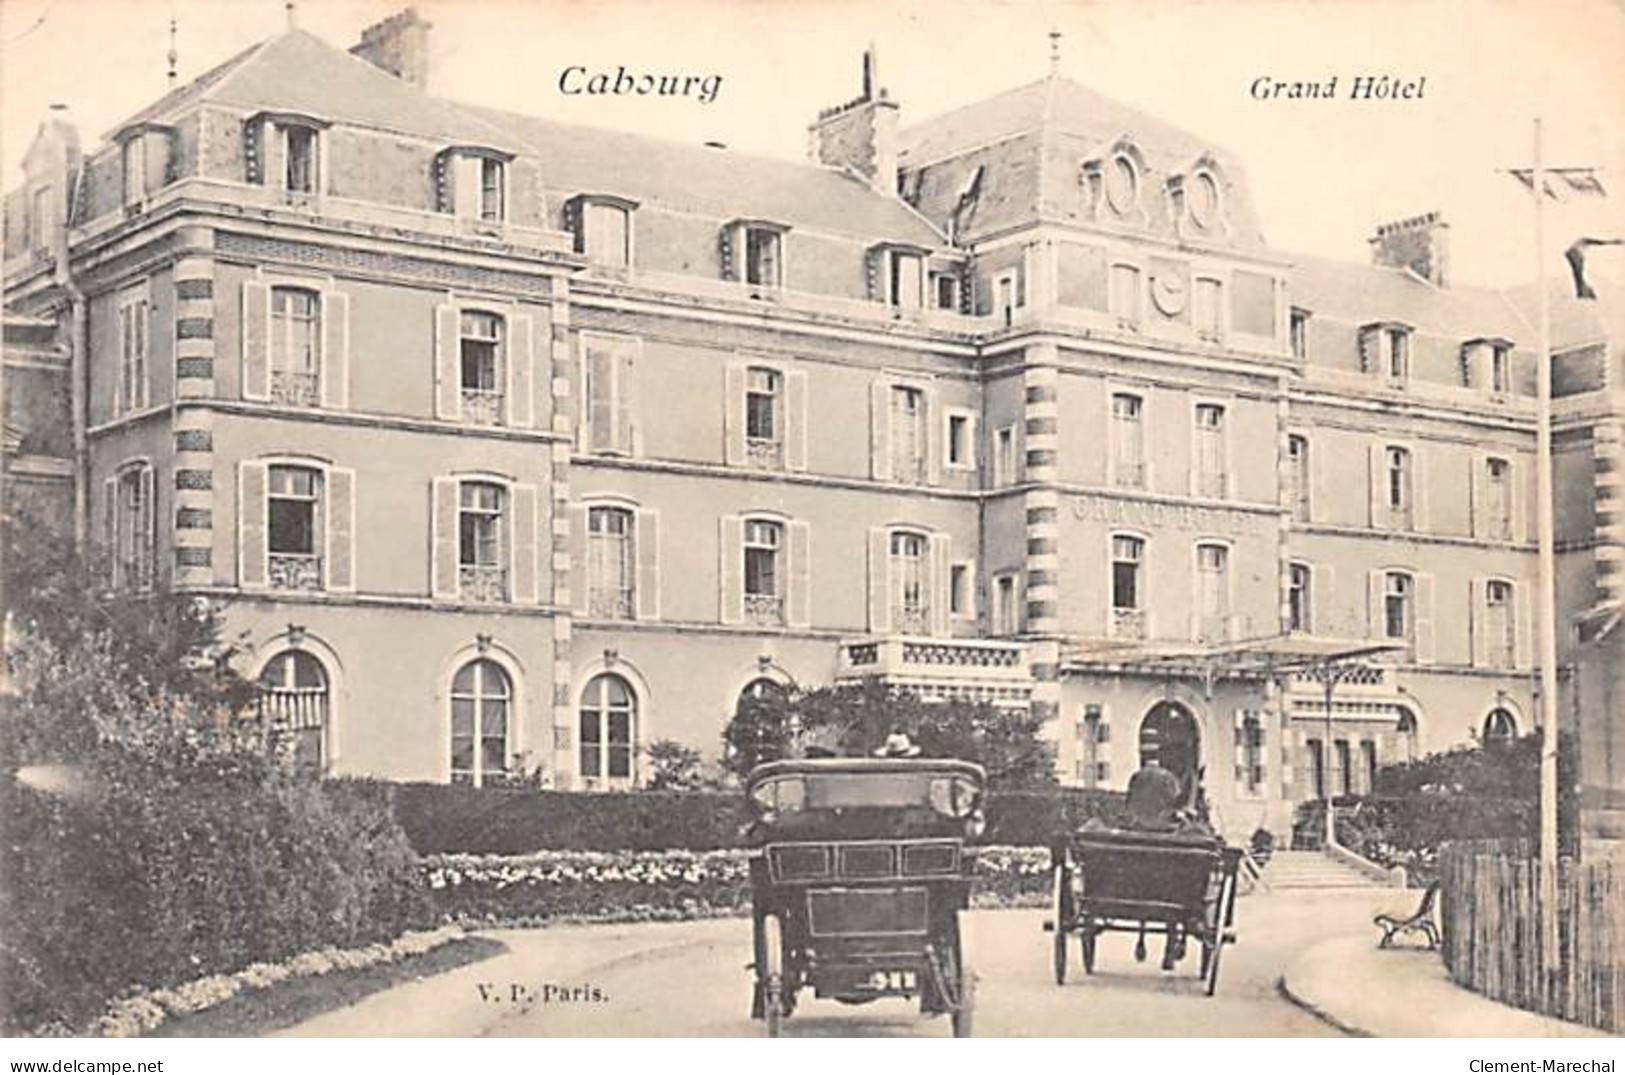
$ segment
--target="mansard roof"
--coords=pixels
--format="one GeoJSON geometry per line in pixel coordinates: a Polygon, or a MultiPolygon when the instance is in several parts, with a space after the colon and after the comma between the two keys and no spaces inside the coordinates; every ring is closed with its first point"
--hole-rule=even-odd
{"type": "Polygon", "coordinates": [[[546,188],[556,193],[598,192],[619,194],[642,202],[729,218],[751,216],[864,237],[942,245],[943,239],[912,209],[843,171],[809,163],[765,158],[623,132],[565,124],[434,97],[307,32],[291,30],[247,50],[157,102],[120,127],[163,116],[201,99],[241,109],[304,113],[334,121],[407,133],[452,144],[474,143],[530,152],[536,158],[546,188]]]}
{"type": "Polygon", "coordinates": [[[1241,163],[1227,151],[1199,137],[1100,94],[1072,80],[1054,75],[910,126],[901,132],[899,160],[905,175],[905,189],[917,192],[916,207],[944,228],[979,167],[983,169],[982,194],[960,233],[972,238],[1038,219],[1090,223],[1080,170],[1085,160],[1110,158],[1121,148],[1129,151],[1143,170],[1141,203],[1146,215],[1132,228],[1146,234],[1174,235],[1165,188],[1169,177],[1190,175],[1200,165],[1214,170],[1223,188],[1227,223],[1223,234],[1211,238],[1217,244],[1259,252],[1264,245],[1241,163]]]}
{"type": "Polygon", "coordinates": [[[552,191],[613,193],[649,205],[727,219],[758,219],[887,241],[911,242],[936,248],[944,245],[943,238],[922,217],[896,198],[881,194],[862,179],[840,170],[808,163],[757,156],[613,130],[562,123],[531,116],[478,108],[471,110],[503,130],[536,156],[542,169],[544,185],[552,191]]]}

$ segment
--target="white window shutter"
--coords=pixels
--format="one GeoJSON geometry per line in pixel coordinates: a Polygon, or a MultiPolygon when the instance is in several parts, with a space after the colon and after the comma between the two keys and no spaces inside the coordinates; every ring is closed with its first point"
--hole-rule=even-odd
{"type": "Polygon", "coordinates": [[[1384,571],[1377,569],[1368,572],[1368,637],[1375,639],[1383,639],[1387,637],[1384,610],[1385,590],[1386,580],[1384,571]]]}
{"type": "Polygon", "coordinates": [[[1489,644],[1486,631],[1488,624],[1485,584],[1482,579],[1474,578],[1469,580],[1469,610],[1470,656],[1471,664],[1475,667],[1486,667],[1490,665],[1489,644]]]}
{"type": "Polygon", "coordinates": [[[809,384],[808,374],[804,371],[792,370],[785,375],[785,438],[784,445],[786,469],[792,471],[805,471],[808,467],[808,425],[807,412],[809,384]]]}
{"type": "Polygon", "coordinates": [[[140,397],[140,406],[144,408],[150,405],[153,357],[153,335],[154,313],[153,303],[148,299],[144,299],[140,305],[142,324],[141,328],[142,376],[138,389],[140,397]]]}
{"type": "Polygon", "coordinates": [[[612,450],[615,446],[615,355],[606,345],[585,337],[582,342],[584,387],[583,394],[583,443],[585,450],[594,452],[612,450]]]}
{"type": "Polygon", "coordinates": [[[1484,538],[1489,536],[1491,523],[1487,517],[1488,507],[1488,457],[1479,453],[1474,453],[1469,464],[1471,470],[1468,486],[1470,533],[1474,538],[1484,538]]]}
{"type": "Polygon", "coordinates": [[[736,515],[724,515],[719,521],[719,620],[725,624],[735,624],[743,621],[743,519],[736,515]]]}
{"type": "Polygon", "coordinates": [[[615,439],[616,447],[629,454],[640,454],[641,431],[638,425],[638,387],[635,350],[629,346],[619,355],[616,364],[616,396],[615,439]]]}
{"type": "Polygon", "coordinates": [[[449,477],[436,477],[432,484],[432,533],[431,592],[435,598],[445,600],[455,599],[459,592],[459,484],[457,479],[449,477]]]}
{"type": "Polygon", "coordinates": [[[788,528],[789,546],[789,579],[787,609],[787,625],[794,628],[804,628],[810,626],[810,523],[803,521],[791,521],[788,528]]]}
{"type": "Polygon", "coordinates": [[[979,584],[978,563],[974,558],[962,561],[965,569],[966,577],[963,612],[964,617],[971,620],[978,620],[980,603],[979,598],[979,584]]]}
{"type": "Polygon", "coordinates": [[[1525,515],[1526,503],[1538,503],[1538,498],[1531,496],[1526,500],[1525,494],[1526,490],[1532,493],[1532,488],[1524,483],[1533,480],[1535,468],[1531,466],[1521,466],[1515,457],[1509,454],[1507,458],[1510,471],[1508,477],[1509,527],[1512,540],[1518,542],[1524,542],[1529,531],[1525,515]]]}
{"type": "Polygon", "coordinates": [[[245,400],[268,400],[270,393],[270,287],[259,280],[252,279],[243,281],[241,319],[242,378],[241,393],[245,400]]]}
{"type": "Polygon", "coordinates": [[[322,341],[320,380],[321,405],[333,409],[346,409],[348,405],[348,357],[350,300],[348,294],[330,289],[323,292],[321,297],[322,341]]]}
{"type": "Polygon", "coordinates": [[[1418,663],[1432,663],[1435,659],[1435,623],[1434,600],[1435,594],[1434,575],[1427,573],[1418,573],[1415,577],[1416,583],[1414,637],[1415,659],[1418,663]]]}
{"type": "Polygon", "coordinates": [[[139,551],[140,584],[147,589],[155,586],[157,566],[157,512],[155,470],[148,464],[141,469],[139,479],[141,491],[142,515],[136,522],[143,547],[139,551]]]}
{"type": "Polygon", "coordinates": [[[950,633],[950,561],[951,539],[947,534],[932,534],[928,541],[930,577],[929,599],[931,603],[929,613],[931,634],[936,637],[947,637],[950,633]]]}
{"type": "Polygon", "coordinates": [[[533,321],[530,316],[516,313],[508,317],[507,353],[504,357],[507,377],[506,394],[507,424],[519,428],[529,428],[534,424],[535,368],[533,345],[533,321]]]}
{"type": "Polygon", "coordinates": [[[103,528],[105,550],[108,564],[108,584],[116,590],[120,584],[118,537],[118,482],[116,477],[109,477],[104,480],[103,528]]]}
{"type": "Polygon", "coordinates": [[[441,419],[458,420],[461,416],[460,319],[459,308],[452,304],[439,304],[435,312],[435,362],[436,414],[441,419]]]}
{"type": "Polygon", "coordinates": [[[639,509],[636,513],[634,541],[634,552],[636,559],[636,576],[634,597],[636,605],[635,618],[642,620],[660,619],[660,558],[659,513],[652,509],[639,509]]]}
{"type": "Polygon", "coordinates": [[[267,496],[268,466],[262,462],[244,461],[239,464],[238,499],[238,573],[240,586],[245,589],[264,588],[268,583],[268,563],[267,496]]]}
{"type": "Polygon", "coordinates": [[[355,590],[356,492],[356,477],[353,469],[333,467],[327,470],[325,489],[326,531],[324,586],[328,591],[351,592],[355,590]]]}
{"type": "Polygon", "coordinates": [[[1368,471],[1369,517],[1369,526],[1377,529],[1386,528],[1388,523],[1386,472],[1385,446],[1379,442],[1368,446],[1369,467],[1368,471]]]}
{"type": "Polygon", "coordinates": [[[571,602],[575,610],[581,614],[586,614],[590,608],[590,577],[588,559],[589,555],[588,506],[573,503],[568,509],[570,528],[569,542],[571,602]]]}
{"type": "Polygon", "coordinates": [[[1412,530],[1419,532],[1428,531],[1430,486],[1429,479],[1429,460],[1428,453],[1424,445],[1417,443],[1410,455],[1411,475],[1411,504],[1412,530]]]}
{"type": "Polygon", "coordinates": [[[1530,586],[1525,583],[1514,586],[1513,598],[1514,606],[1514,657],[1516,665],[1519,669],[1531,669],[1535,667],[1532,610],[1530,586]]]}
{"type": "Polygon", "coordinates": [[[924,393],[925,420],[926,428],[927,479],[929,486],[941,485],[942,469],[945,452],[945,422],[940,401],[940,393],[934,388],[927,388],[924,393]]]}
{"type": "Polygon", "coordinates": [[[891,623],[889,567],[889,531],[884,527],[874,527],[869,529],[868,544],[868,628],[870,634],[885,634],[891,631],[891,623]]]}
{"type": "Polygon", "coordinates": [[[480,216],[481,176],[481,158],[468,154],[460,154],[453,157],[453,202],[457,216],[477,220],[480,216]]]}
{"type": "Polygon", "coordinates": [[[508,518],[510,598],[514,604],[534,604],[537,599],[539,573],[537,565],[539,540],[538,511],[539,500],[537,486],[533,484],[514,484],[510,490],[508,518]]]}
{"type": "Polygon", "coordinates": [[[1353,631],[1339,630],[1336,623],[1335,582],[1335,569],[1330,563],[1313,565],[1310,575],[1311,592],[1310,599],[1310,631],[1311,635],[1331,637],[1354,635],[1353,631]]]}
{"type": "Polygon", "coordinates": [[[890,385],[883,379],[878,379],[871,384],[870,446],[871,452],[871,478],[881,481],[890,481],[892,477],[890,442],[890,385]]]}
{"type": "Polygon", "coordinates": [[[724,371],[724,409],[723,422],[725,447],[724,460],[727,465],[745,465],[747,455],[746,436],[746,370],[742,364],[728,364],[724,371]]]}

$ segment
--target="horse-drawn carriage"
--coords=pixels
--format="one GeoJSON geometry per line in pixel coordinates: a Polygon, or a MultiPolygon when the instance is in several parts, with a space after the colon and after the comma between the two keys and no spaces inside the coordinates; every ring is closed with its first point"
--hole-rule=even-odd
{"type": "Polygon", "coordinates": [[[1205,831],[1165,832],[1084,828],[1052,847],[1052,918],[1045,922],[1045,930],[1053,930],[1053,968],[1057,985],[1066,983],[1069,936],[1079,937],[1084,973],[1094,973],[1098,936],[1111,931],[1136,933],[1135,958],[1145,960],[1147,934],[1164,938],[1163,970],[1173,970],[1185,957],[1190,940],[1200,945],[1199,974],[1210,997],[1215,992],[1223,946],[1236,940],[1233,927],[1237,869],[1242,853],[1205,831]]]}
{"type": "Polygon", "coordinates": [[[765,1021],[770,1035],[777,1036],[803,990],[854,1005],[886,997],[918,998],[922,1014],[950,1014],[955,1037],[970,1034],[976,979],[966,962],[958,915],[966,906],[976,862],[965,841],[979,835],[984,772],[972,763],[948,760],[832,759],[769,762],[754,769],[746,780],[757,852],[752,858],[755,989],[751,1016],[765,1021]]]}

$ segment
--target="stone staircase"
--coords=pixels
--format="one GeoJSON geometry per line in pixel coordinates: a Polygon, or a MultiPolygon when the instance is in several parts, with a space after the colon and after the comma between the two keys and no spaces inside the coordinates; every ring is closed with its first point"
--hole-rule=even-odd
{"type": "Polygon", "coordinates": [[[1336,889],[1373,889],[1385,887],[1373,879],[1320,851],[1280,850],[1274,852],[1262,874],[1264,880],[1273,891],[1336,889]]]}

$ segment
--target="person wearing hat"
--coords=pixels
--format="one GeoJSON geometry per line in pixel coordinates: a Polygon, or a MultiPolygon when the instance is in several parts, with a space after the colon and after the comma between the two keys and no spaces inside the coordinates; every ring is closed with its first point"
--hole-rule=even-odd
{"type": "Polygon", "coordinates": [[[1126,807],[1132,828],[1168,832],[1178,825],[1183,789],[1180,779],[1160,764],[1160,737],[1155,729],[1144,729],[1141,738],[1141,768],[1133,774],[1127,786],[1126,807]]]}
{"type": "Polygon", "coordinates": [[[921,749],[901,727],[894,726],[881,747],[874,751],[875,757],[888,758],[915,758],[920,756],[921,749]]]}

